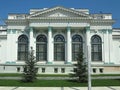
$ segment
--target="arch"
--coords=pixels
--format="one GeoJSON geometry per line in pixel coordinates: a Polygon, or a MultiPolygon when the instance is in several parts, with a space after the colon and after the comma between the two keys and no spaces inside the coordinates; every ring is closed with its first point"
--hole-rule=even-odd
{"type": "Polygon", "coordinates": [[[72,36],[72,60],[75,61],[76,61],[77,58],[79,53],[80,53],[82,49],[83,52],[83,40],[81,36],[77,34],[76,34],[72,36]]]}
{"type": "Polygon", "coordinates": [[[28,37],[25,35],[20,35],[18,38],[18,60],[20,61],[24,61],[28,59],[28,37]]]}
{"type": "Polygon", "coordinates": [[[91,57],[92,61],[102,61],[102,40],[100,36],[96,35],[95,35],[91,37],[91,57]]]}
{"type": "Polygon", "coordinates": [[[36,60],[39,61],[47,61],[47,37],[45,35],[41,34],[42,35],[38,35],[36,38],[36,60]]]}
{"type": "Polygon", "coordinates": [[[54,60],[57,61],[65,61],[65,39],[63,35],[59,34],[57,34],[54,38],[54,60]]]}
{"type": "Polygon", "coordinates": [[[65,39],[63,35],[59,34],[57,34],[54,38],[54,42],[65,42],[65,39]]]}

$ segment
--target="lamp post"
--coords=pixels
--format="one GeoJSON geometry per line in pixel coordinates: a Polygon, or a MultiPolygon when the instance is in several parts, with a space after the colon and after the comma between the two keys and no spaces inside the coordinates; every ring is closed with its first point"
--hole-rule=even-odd
{"type": "Polygon", "coordinates": [[[91,90],[91,53],[90,55],[91,51],[90,46],[87,46],[87,51],[88,63],[88,90],[91,90]]]}

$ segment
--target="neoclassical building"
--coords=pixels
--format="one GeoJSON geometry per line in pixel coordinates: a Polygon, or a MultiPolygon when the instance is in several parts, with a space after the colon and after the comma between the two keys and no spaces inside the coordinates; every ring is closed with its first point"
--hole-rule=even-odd
{"type": "Polygon", "coordinates": [[[33,47],[35,54],[36,59],[38,62],[36,67],[38,67],[38,73],[47,74],[67,74],[71,72],[71,70],[74,70],[75,68],[74,64],[76,63],[76,58],[81,51],[82,50],[84,54],[85,60],[87,62],[91,61],[91,72],[94,74],[108,74],[110,73],[115,74],[120,73],[120,29],[113,29],[112,26],[115,22],[112,18],[112,14],[90,14],[88,9],[81,9],[67,8],[59,6],[56,7],[39,9],[30,9],[30,13],[28,14],[9,14],[4,26],[0,26],[0,73],[20,73],[24,71],[23,65],[25,64],[24,61],[28,59],[28,53],[30,49],[30,47],[33,47]]]}

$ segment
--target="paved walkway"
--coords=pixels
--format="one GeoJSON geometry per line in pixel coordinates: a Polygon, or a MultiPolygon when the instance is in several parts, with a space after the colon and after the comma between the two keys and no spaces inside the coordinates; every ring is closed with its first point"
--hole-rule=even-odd
{"type": "MultiPolygon", "coordinates": [[[[64,77],[36,77],[40,80],[69,80],[74,79],[76,78],[64,77]]],[[[120,76],[100,76],[98,77],[92,77],[92,79],[120,79],[120,76]]],[[[17,80],[18,78],[18,80],[22,78],[20,77],[0,77],[0,79],[12,79],[17,80]]]]}
{"type": "MultiPolygon", "coordinates": [[[[86,87],[0,87],[0,90],[88,90],[88,88],[86,87]]],[[[120,87],[115,87],[109,86],[111,87],[92,87],[92,89],[90,90],[120,90],[120,87]]]]}

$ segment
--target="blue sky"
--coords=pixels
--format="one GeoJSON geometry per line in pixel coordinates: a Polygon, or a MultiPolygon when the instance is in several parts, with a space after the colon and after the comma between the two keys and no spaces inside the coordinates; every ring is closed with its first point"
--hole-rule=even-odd
{"type": "Polygon", "coordinates": [[[112,26],[115,28],[116,28],[120,27],[120,0],[0,0],[0,18],[2,19],[6,19],[8,14],[11,13],[29,13],[29,9],[34,8],[48,8],[56,6],[62,6],[68,8],[86,8],[90,10],[90,13],[99,13],[100,11],[104,13],[112,13],[113,15],[113,19],[117,20],[116,21],[116,23],[112,26]]]}

